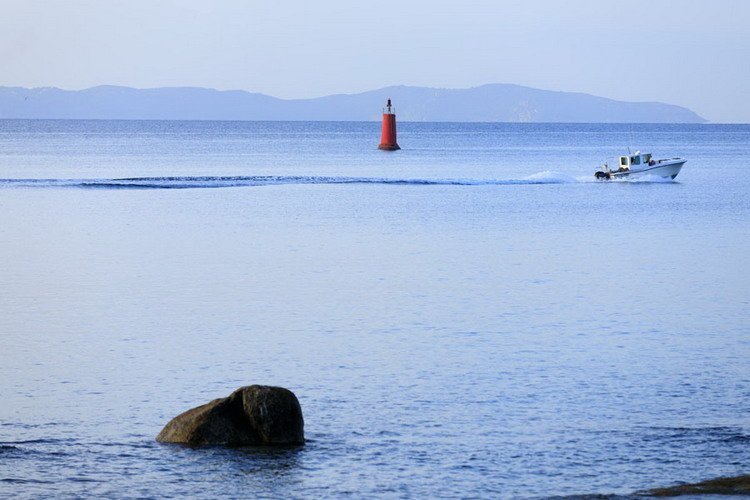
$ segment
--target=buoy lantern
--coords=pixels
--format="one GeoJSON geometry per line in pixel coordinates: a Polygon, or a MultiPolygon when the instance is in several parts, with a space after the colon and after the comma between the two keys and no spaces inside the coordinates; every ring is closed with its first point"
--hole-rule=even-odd
{"type": "Polygon", "coordinates": [[[378,148],[382,150],[392,151],[401,149],[397,143],[396,123],[395,108],[392,107],[390,97],[387,101],[386,106],[383,110],[382,125],[381,142],[378,148]]]}

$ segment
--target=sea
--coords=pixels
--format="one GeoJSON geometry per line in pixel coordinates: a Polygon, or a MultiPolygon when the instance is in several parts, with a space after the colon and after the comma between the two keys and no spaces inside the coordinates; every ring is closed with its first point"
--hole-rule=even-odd
{"type": "Polygon", "coordinates": [[[627,495],[639,490],[750,472],[750,125],[665,124],[399,123],[400,152],[378,151],[379,122],[281,122],[1,120],[0,125],[0,497],[199,498],[434,498],[539,498],[591,494],[627,495]],[[174,415],[251,384],[282,385],[297,394],[304,414],[306,445],[288,448],[196,448],[156,443],[155,436],[174,415]],[[628,150],[650,152],[657,158],[685,157],[687,162],[676,180],[594,181],[596,168],[628,150]]]}

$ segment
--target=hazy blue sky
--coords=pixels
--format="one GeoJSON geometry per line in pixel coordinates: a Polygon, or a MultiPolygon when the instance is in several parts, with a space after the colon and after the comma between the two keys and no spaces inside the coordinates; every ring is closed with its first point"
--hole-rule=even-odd
{"type": "Polygon", "coordinates": [[[311,97],[334,93],[350,93],[398,84],[461,88],[496,82],[512,83],[554,90],[579,91],[624,100],[656,100],[687,106],[712,121],[750,122],[750,1],[740,0],[556,0],[443,2],[436,0],[222,1],[196,0],[0,0],[0,85],[33,87],[50,85],[74,90],[107,83],[139,87],[195,86],[256,91],[280,97],[311,97]]]}

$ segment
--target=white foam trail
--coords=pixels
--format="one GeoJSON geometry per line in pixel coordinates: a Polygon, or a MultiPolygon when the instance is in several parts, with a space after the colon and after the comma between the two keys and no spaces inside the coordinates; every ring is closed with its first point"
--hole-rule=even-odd
{"type": "Polygon", "coordinates": [[[533,181],[537,181],[540,183],[557,183],[561,184],[566,183],[573,183],[580,182],[577,178],[564,174],[552,171],[543,171],[527,177],[526,180],[533,181]]]}
{"type": "MultiPolygon", "coordinates": [[[[590,182],[596,182],[592,176],[578,178],[552,171],[543,171],[526,177],[517,179],[425,178],[384,178],[321,176],[178,176],[99,179],[0,179],[0,187],[53,188],[75,187],[80,188],[125,189],[178,189],[265,186],[295,184],[369,184],[396,185],[452,185],[459,186],[562,184],[590,182]]],[[[639,179],[624,179],[616,182],[665,182],[664,178],[644,177],[639,179]]],[[[666,182],[673,182],[667,178],[666,182]]]]}

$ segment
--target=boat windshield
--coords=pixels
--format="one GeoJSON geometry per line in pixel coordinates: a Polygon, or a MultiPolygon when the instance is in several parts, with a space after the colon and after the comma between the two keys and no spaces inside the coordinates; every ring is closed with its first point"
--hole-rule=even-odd
{"type": "Polygon", "coordinates": [[[634,165],[640,165],[641,161],[640,160],[640,156],[635,156],[631,157],[631,164],[634,165]]]}

